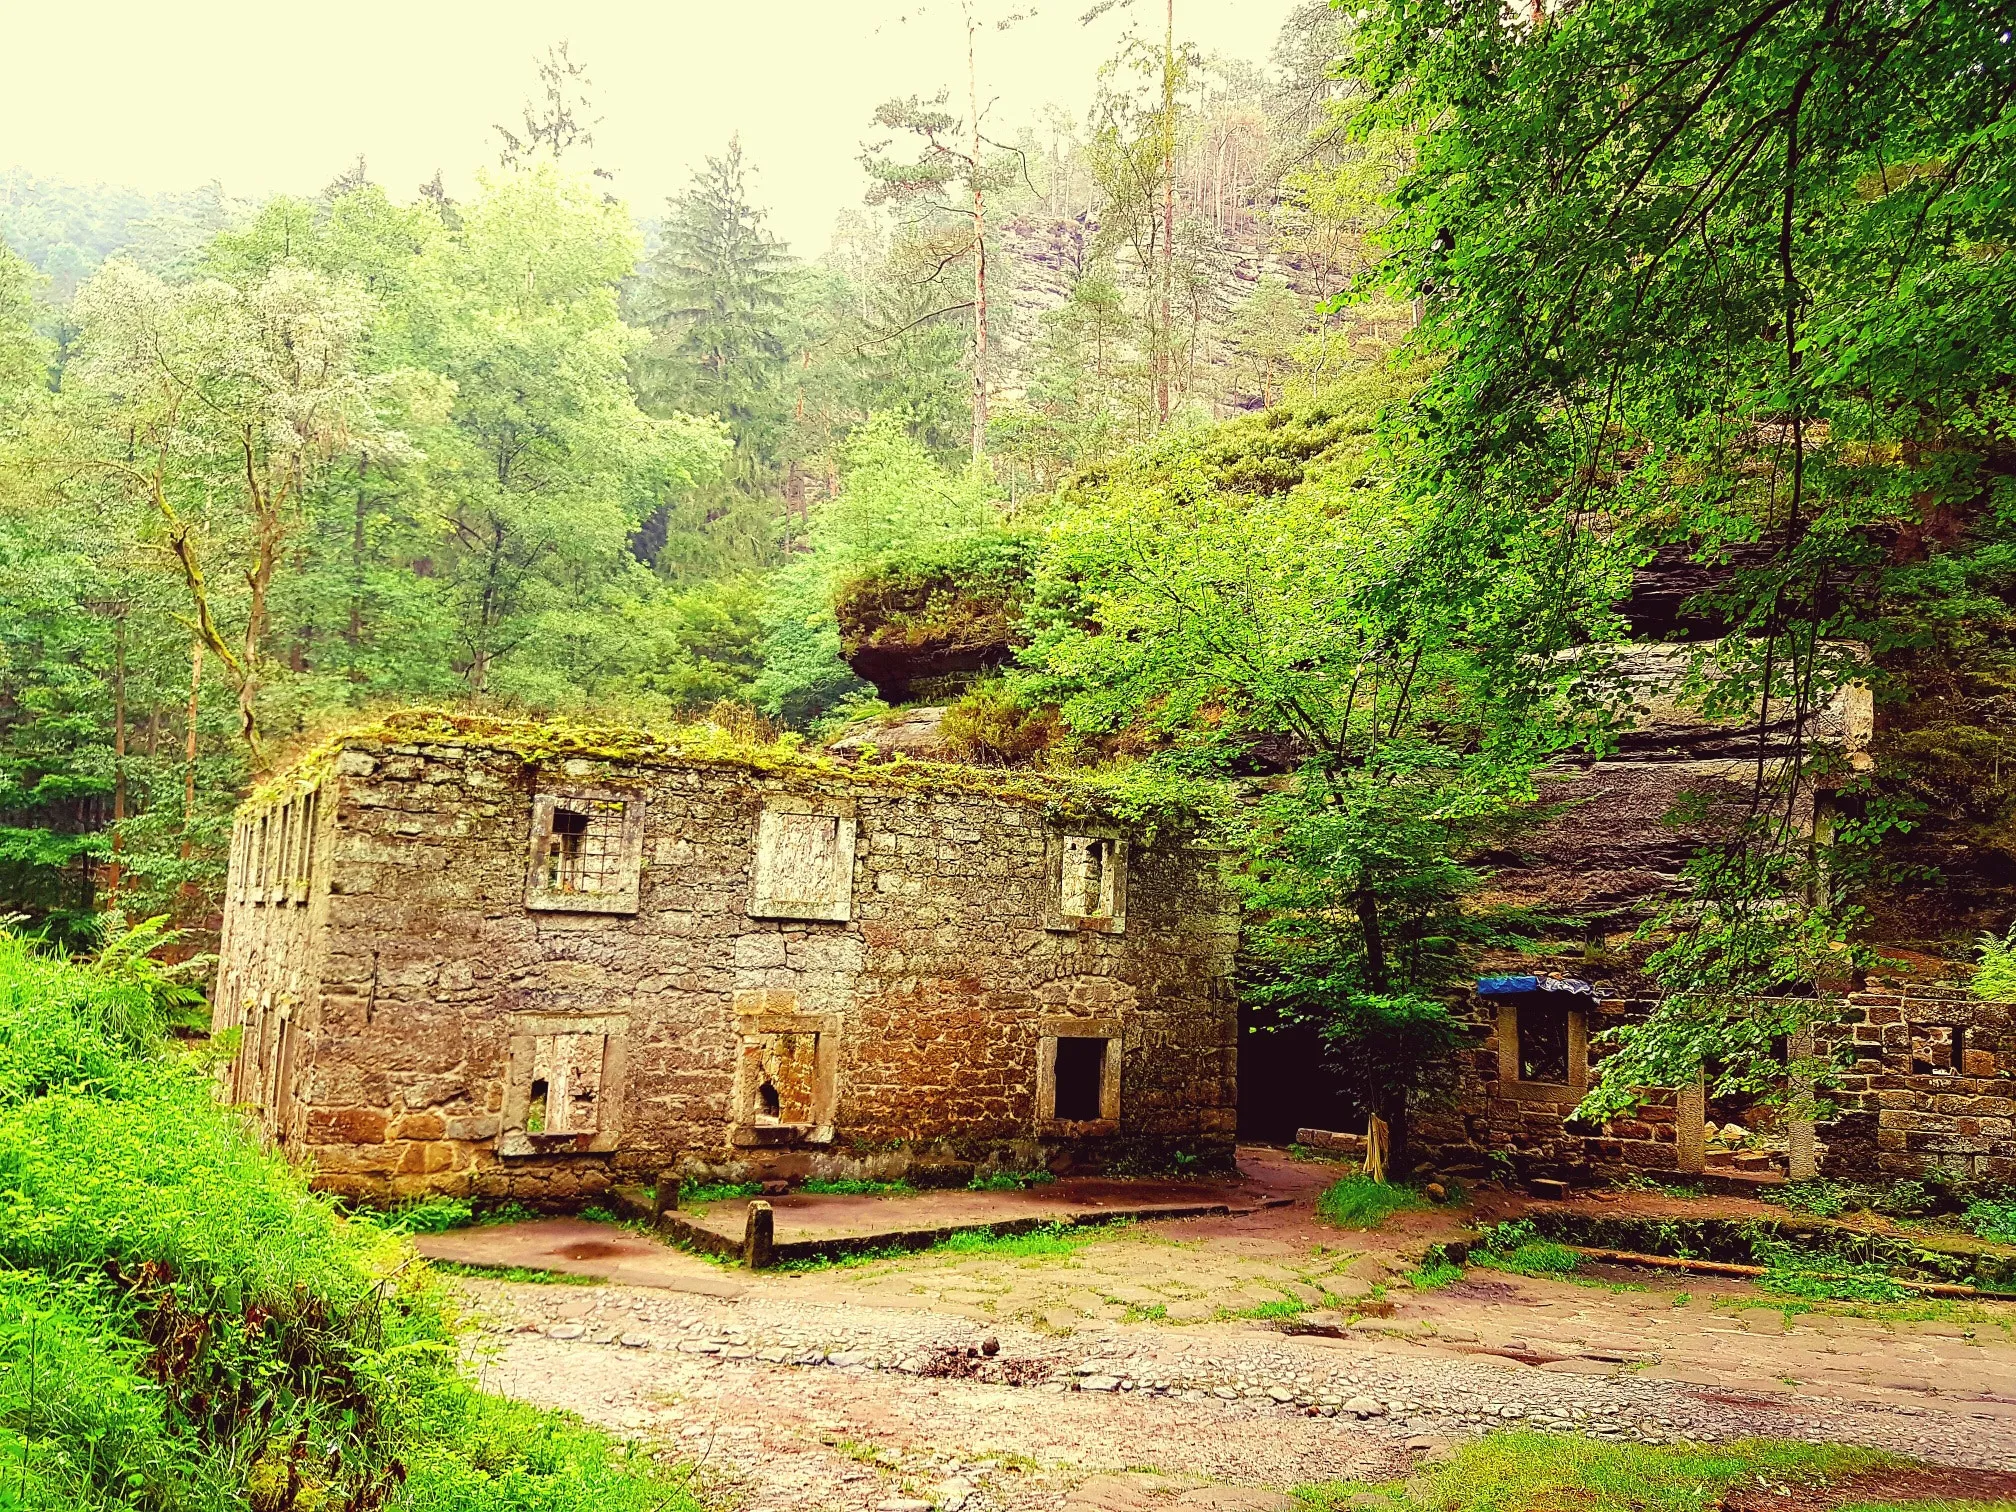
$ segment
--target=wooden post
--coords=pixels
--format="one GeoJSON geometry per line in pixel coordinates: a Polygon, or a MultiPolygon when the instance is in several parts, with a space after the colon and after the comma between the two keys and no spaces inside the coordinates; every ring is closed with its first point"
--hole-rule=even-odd
{"type": "Polygon", "coordinates": [[[774,1214],[770,1205],[763,1201],[753,1201],[748,1205],[744,1244],[744,1262],[752,1270],[768,1268],[774,1263],[774,1214]]]}
{"type": "Polygon", "coordinates": [[[1698,1070],[1691,1084],[1676,1090],[1676,1161],[1678,1171],[1683,1174],[1699,1174],[1705,1168],[1705,1133],[1706,1111],[1705,1084],[1702,1074],[1698,1070]]]}
{"type": "Polygon", "coordinates": [[[675,1171],[668,1170],[660,1172],[655,1183],[652,1216],[652,1222],[655,1227],[667,1212],[675,1211],[679,1208],[682,1186],[681,1179],[675,1171]]]}
{"type": "Polygon", "coordinates": [[[1814,1112],[1815,1082],[1812,1075],[1800,1072],[1801,1062],[1810,1062],[1814,1054],[1814,1032],[1811,1024],[1800,1026],[1788,1037],[1789,1091],[1787,1114],[1788,1178],[1793,1181],[1813,1180],[1818,1174],[1814,1112]]]}

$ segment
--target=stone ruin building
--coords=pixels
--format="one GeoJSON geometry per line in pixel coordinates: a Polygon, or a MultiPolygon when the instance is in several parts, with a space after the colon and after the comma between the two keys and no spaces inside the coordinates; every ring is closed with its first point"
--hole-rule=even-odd
{"type": "Polygon", "coordinates": [[[547,750],[537,726],[408,715],[334,741],[243,807],[234,832],[213,1026],[240,1036],[225,1095],[256,1110],[266,1132],[327,1189],[370,1201],[446,1192],[562,1206],[668,1171],[742,1179],[856,1175],[964,1182],[977,1168],[1164,1169],[1180,1154],[1206,1170],[1229,1164],[1236,1120],[1236,1011],[1231,983],[1238,920],[1213,856],[1184,841],[1085,818],[1065,787],[1002,774],[828,760],[699,740],[699,750],[631,735],[607,753],[547,750]]]}
{"type": "MultiPolygon", "coordinates": [[[[535,727],[412,717],[338,740],[242,810],[234,839],[214,1024],[242,1035],[227,1090],[330,1189],[378,1200],[432,1190],[564,1205],[670,1169],[695,1178],[865,1175],[963,1181],[977,1169],[1223,1167],[1236,1137],[1353,1140],[1364,1118],[1321,1092],[1320,1049],[1276,1034],[1245,1034],[1232,986],[1239,921],[1213,855],[1188,842],[1082,818],[1063,784],[946,764],[929,709],[835,744],[846,759],[663,745],[632,735],[609,753],[545,751],[535,727]],[[926,760],[885,763],[864,749],[894,734],[926,760]]],[[[1840,1069],[1818,1124],[1714,1097],[1704,1085],[1650,1090],[1633,1115],[1593,1128],[1570,1116],[1590,1085],[1601,1034],[1646,1012],[1648,983],[1619,945],[1707,833],[1670,822],[1681,799],[1739,800],[1757,765],[1757,732],[1702,718],[1678,692],[1686,647],[1612,647],[1621,674],[1639,684],[1638,717],[1613,754],[1548,776],[1549,816],[1487,859],[1494,897],[1582,923],[1584,944],[1493,960],[1456,1006],[1470,1033],[1413,1119],[1414,1147],[1441,1171],[1571,1181],[1635,1171],[1770,1180],[1811,1176],[1988,1183],[2016,1181],[2016,1012],[1952,988],[1878,983],[1831,1000],[1787,1063],[1828,1056],[1840,1069]]],[[[1851,690],[1799,729],[1766,732],[1773,760],[1798,736],[1861,763],[1872,720],[1866,696],[1851,690]]]]}

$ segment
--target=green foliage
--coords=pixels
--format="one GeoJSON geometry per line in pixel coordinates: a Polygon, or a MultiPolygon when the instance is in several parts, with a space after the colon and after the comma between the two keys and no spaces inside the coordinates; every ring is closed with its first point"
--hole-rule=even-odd
{"type": "Polygon", "coordinates": [[[1624,571],[1666,545],[1715,573],[1688,611],[1726,638],[1696,662],[1707,712],[1756,729],[1760,756],[1748,793],[1721,807],[1680,899],[1660,919],[1653,968],[1669,1004],[1602,1066],[1605,1090],[1584,1112],[1606,1112],[1713,1052],[1760,1066],[1773,1029],[1743,1021],[1741,1003],[1843,977],[1865,958],[1849,947],[1862,918],[1844,895],[1924,810],[1886,778],[1855,777],[1831,748],[1787,741],[1783,762],[1762,758],[1770,727],[1795,728],[1853,680],[1907,696],[1921,673],[1938,688],[1971,638],[2005,620],[2012,477],[2004,462],[2016,352],[2016,271],[2004,235],[2016,194],[2006,110],[2013,62],[1987,7],[1964,3],[1921,13],[1846,9],[1816,0],[1758,9],[1712,0],[1580,4],[1533,19],[1478,0],[1406,0],[1371,12],[1355,52],[1370,100],[1358,130],[1412,136],[1415,163],[1392,199],[1385,292],[1420,301],[1414,348],[1433,368],[1394,428],[1404,506],[1417,513],[1408,595],[1456,602],[1503,667],[1505,695],[1522,698],[1581,640],[1622,638],[1610,614],[1624,571]],[[1847,820],[1826,845],[1810,846],[1803,806],[1820,781],[1839,787],[1847,820]]]}
{"type": "Polygon", "coordinates": [[[996,1170],[984,1176],[977,1174],[968,1183],[969,1190],[998,1192],[1024,1190],[1029,1187],[1049,1184],[1056,1179],[1048,1170],[1036,1170],[1024,1172],[1005,1170],[996,1170]]]}
{"type": "Polygon", "coordinates": [[[1973,993],[1982,1000],[2003,1002],[2016,1000],[2016,925],[2004,936],[1982,933],[1976,941],[1978,964],[1970,984],[1973,993]]]}
{"type": "Polygon", "coordinates": [[[1299,1487],[1295,1499],[1308,1512],[1340,1512],[1355,1506],[1402,1512],[1520,1512],[1530,1508],[1572,1505],[1579,1512],[1711,1512],[1729,1491],[1763,1481],[1776,1486],[1819,1487],[1832,1480],[1902,1463],[1875,1451],[1837,1446],[1749,1439],[1710,1446],[1644,1446],[1573,1435],[1514,1432],[1493,1434],[1459,1447],[1447,1461],[1423,1468],[1408,1480],[1375,1487],[1357,1482],[1299,1487]]]}
{"type": "Polygon", "coordinates": [[[1922,1183],[1908,1180],[1884,1183],[1858,1183],[1822,1178],[1787,1184],[1759,1192],[1762,1199],[1819,1217],[1834,1217],[1846,1212],[1866,1212],[1901,1218],[1923,1217],[1937,1209],[1937,1201],[1922,1183]]]}
{"type": "Polygon", "coordinates": [[[1971,1233],[2004,1244],[2016,1244],[2016,1200],[2001,1200],[1982,1198],[1970,1204],[1962,1218],[1971,1233]]]}
{"type": "Polygon", "coordinates": [[[1462,1268],[1444,1261],[1424,1265],[1409,1273],[1408,1279],[1415,1290],[1422,1292],[1433,1292],[1461,1280],[1465,1273],[1462,1268]]]}
{"type": "Polygon", "coordinates": [[[977,1230],[953,1234],[943,1245],[936,1247],[939,1252],[961,1255],[981,1254],[1013,1259],[1044,1259],[1070,1256],[1087,1244],[1111,1237],[1122,1225],[1083,1225],[1049,1224],[1023,1233],[1005,1234],[977,1230]]]}
{"type": "Polygon", "coordinates": [[[1762,1291],[1808,1301],[1897,1302],[1917,1295],[1910,1287],[1900,1284],[1877,1265],[1805,1252],[1794,1246],[1761,1242],[1753,1246],[1754,1258],[1767,1268],[1757,1284],[1762,1291]]]}
{"type": "Polygon", "coordinates": [[[857,1178],[810,1178],[802,1183],[799,1190],[814,1195],[871,1196],[881,1197],[914,1195],[916,1189],[905,1181],[880,1181],[857,1178]]]}
{"type": "Polygon", "coordinates": [[[762,1192],[762,1183],[752,1181],[739,1183],[717,1183],[683,1186],[680,1195],[681,1205],[700,1205],[720,1201],[760,1196],[762,1192]]]}
{"type": "Polygon", "coordinates": [[[1531,1220],[1512,1220],[1499,1223],[1481,1234],[1471,1248],[1471,1262],[1486,1268],[1539,1276],[1567,1276],[1580,1268],[1583,1258],[1572,1248],[1540,1238],[1531,1220]]]}
{"type": "Polygon", "coordinates": [[[1414,1188],[1386,1182],[1376,1182],[1360,1173],[1338,1178],[1317,1197],[1316,1212],[1320,1218],[1344,1228],[1355,1229],[1376,1229],[1396,1212],[1419,1210],[1429,1205],[1414,1188]]]}
{"type": "Polygon", "coordinates": [[[958,550],[999,530],[990,481],[977,469],[958,476],[941,467],[894,417],[876,416],[843,447],[841,492],[813,517],[808,551],[772,577],[765,611],[764,670],[753,691],[760,708],[789,724],[803,727],[853,693],[867,690],[841,659],[841,637],[833,606],[844,584],[886,562],[958,550]]]}
{"type": "Polygon", "coordinates": [[[399,1204],[383,1219],[383,1225],[396,1232],[411,1234],[442,1233],[469,1226],[477,1221],[473,1205],[466,1199],[443,1197],[428,1197],[399,1204]]]}
{"type": "Polygon", "coordinates": [[[147,1034],[150,985],[129,963],[118,973],[35,953],[18,937],[0,933],[0,1366],[0,1443],[7,1495],[28,1510],[393,1504],[419,1512],[573,1512],[590,1507],[661,1508],[693,1505],[648,1458],[627,1456],[598,1434],[480,1393],[460,1373],[440,1298],[401,1240],[377,1224],[346,1222],[214,1100],[206,1063],[147,1034]]]}

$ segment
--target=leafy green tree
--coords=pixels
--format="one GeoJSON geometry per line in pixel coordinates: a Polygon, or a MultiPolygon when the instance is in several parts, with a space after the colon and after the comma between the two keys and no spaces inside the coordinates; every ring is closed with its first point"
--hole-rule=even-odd
{"type": "Polygon", "coordinates": [[[1296,772],[1290,791],[1235,823],[1252,917],[1253,1000],[1287,1018],[1313,1022],[1404,1146],[1408,1098],[1434,1073],[1455,1033],[1441,1000],[1470,948],[1503,926],[1462,908],[1478,877],[1464,859],[1533,799],[1533,771],[1575,737],[1543,699],[1508,696],[1473,641],[1473,624],[1393,591],[1414,549],[1422,511],[1390,490],[1373,436],[1383,407],[1406,396],[1405,380],[1376,371],[1300,410],[1256,417],[1200,435],[1172,433],[1065,488],[1037,586],[1023,697],[1054,704],[1080,737],[1154,751],[1165,770],[1221,776],[1249,766],[1263,750],[1296,772]]]}
{"type": "Polygon", "coordinates": [[[1359,59],[1372,101],[1363,128],[1410,136],[1417,153],[1387,232],[1392,292],[1417,299],[1431,375],[1407,413],[1403,494],[1425,512],[1410,566],[1419,592],[1469,604],[1495,622],[1508,680],[1530,688],[1589,627],[1590,589],[1667,542],[1713,567],[1748,553],[1697,606],[1728,633],[1699,667],[1711,711],[1752,720],[1760,747],[1750,812],[1694,864],[1691,891],[1663,920],[1665,1005],[1605,1070],[1606,1096],[1672,1077],[1717,1042],[1743,1054],[1769,1038],[1747,1018],[1756,995],[1810,992],[1830,961],[1845,972],[1853,914],[1838,890],[1853,848],[1815,846],[1806,819],[1816,782],[1843,786],[1837,841],[1875,842],[1897,827],[1877,785],[1831,770],[1832,752],[1806,747],[1766,760],[1771,728],[1803,725],[1846,681],[1901,675],[1973,611],[1955,588],[2003,582],[2013,495],[2007,419],[2016,382],[2016,267],[2006,231],[2016,220],[2016,58],[1997,8],[1968,0],[1899,10],[1814,0],[1612,0],[1529,11],[1470,0],[1399,0],[1369,18],[1359,59]],[[1848,643],[1872,647],[1874,669],[1848,643]]]}

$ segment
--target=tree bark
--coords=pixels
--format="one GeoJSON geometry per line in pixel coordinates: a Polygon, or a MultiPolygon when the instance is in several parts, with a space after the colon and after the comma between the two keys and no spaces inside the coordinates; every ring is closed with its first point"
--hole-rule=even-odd
{"type": "Polygon", "coordinates": [[[977,21],[969,7],[967,14],[971,155],[970,164],[973,205],[973,241],[976,283],[975,314],[975,351],[972,456],[975,463],[984,461],[989,398],[988,304],[986,237],[986,214],[977,79],[976,39],[977,21]]]}

